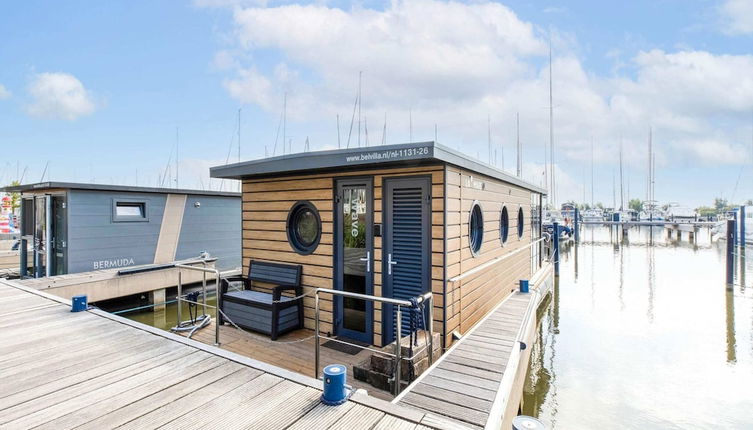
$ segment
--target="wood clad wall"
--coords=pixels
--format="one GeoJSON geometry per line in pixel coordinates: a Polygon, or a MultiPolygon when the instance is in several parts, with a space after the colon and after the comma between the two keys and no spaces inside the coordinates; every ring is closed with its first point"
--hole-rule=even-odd
{"type": "Polygon", "coordinates": [[[531,194],[529,190],[449,165],[446,172],[447,236],[447,284],[446,297],[447,305],[445,347],[450,345],[453,331],[464,333],[484,316],[517,287],[518,279],[530,279],[530,248],[526,251],[521,251],[509,258],[457,281],[450,282],[451,279],[508,253],[529,245],[531,240],[530,217],[531,194]],[[472,255],[469,245],[469,221],[471,207],[474,201],[478,201],[483,212],[484,230],[482,248],[476,257],[472,255]],[[507,207],[509,219],[509,231],[506,243],[502,244],[500,238],[500,225],[501,211],[503,204],[507,207]],[[524,219],[523,223],[524,229],[523,236],[519,238],[517,232],[517,216],[519,207],[523,207],[524,219]]]}
{"type": "MultiPolygon", "coordinates": [[[[432,289],[434,293],[434,330],[440,332],[443,328],[442,320],[444,261],[443,245],[444,205],[444,166],[434,166],[310,175],[270,179],[244,180],[243,185],[243,272],[247,272],[250,259],[303,265],[303,284],[305,293],[315,288],[333,288],[334,265],[333,254],[334,240],[333,203],[335,180],[340,178],[372,176],[374,187],[374,223],[382,223],[382,192],[383,178],[424,175],[432,177],[432,289]],[[295,203],[301,200],[309,200],[317,207],[322,221],[322,237],[319,245],[312,255],[300,255],[293,250],[287,239],[286,224],[288,212],[295,203]]],[[[374,237],[374,295],[380,296],[382,280],[382,237],[374,237]]],[[[331,332],[333,319],[331,296],[322,295],[320,329],[325,332],[331,332]]],[[[307,296],[304,300],[305,327],[314,329],[314,299],[307,296]]],[[[374,325],[375,333],[374,344],[381,345],[381,306],[375,302],[374,325]]]]}

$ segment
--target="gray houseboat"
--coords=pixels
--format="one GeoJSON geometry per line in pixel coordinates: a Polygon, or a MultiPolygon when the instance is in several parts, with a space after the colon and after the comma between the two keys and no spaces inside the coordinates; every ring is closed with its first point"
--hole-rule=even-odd
{"type": "Polygon", "coordinates": [[[161,264],[194,257],[205,251],[218,259],[216,265],[222,270],[240,267],[241,233],[241,201],[239,193],[160,188],[52,182],[5,187],[4,192],[21,192],[21,260],[29,250],[31,273],[23,273],[26,265],[21,261],[22,275],[42,277],[150,264],[161,264]]]}

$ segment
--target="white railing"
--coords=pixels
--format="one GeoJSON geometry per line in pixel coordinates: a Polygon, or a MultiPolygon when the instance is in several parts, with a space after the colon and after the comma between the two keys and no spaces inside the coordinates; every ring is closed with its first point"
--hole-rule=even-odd
{"type": "Polygon", "coordinates": [[[548,234],[531,242],[528,246],[524,246],[506,254],[496,258],[467,271],[448,280],[448,282],[453,283],[461,280],[469,276],[487,269],[519,253],[528,249],[541,242],[549,239],[548,234]]]}

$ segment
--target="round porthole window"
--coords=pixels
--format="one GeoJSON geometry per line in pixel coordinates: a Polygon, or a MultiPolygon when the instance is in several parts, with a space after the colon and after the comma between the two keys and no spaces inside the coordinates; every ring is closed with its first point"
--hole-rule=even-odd
{"type": "Polygon", "coordinates": [[[321,236],[321,220],[318,212],[312,203],[307,201],[302,201],[296,203],[291,209],[289,213],[286,227],[287,231],[288,241],[296,252],[303,255],[310,254],[315,250],[319,243],[321,236]]]}
{"type": "Polygon", "coordinates": [[[509,230],[509,217],[507,207],[503,206],[501,211],[500,220],[500,239],[503,244],[507,242],[509,230]]]}
{"type": "Polygon", "coordinates": [[[517,228],[518,238],[522,238],[524,233],[524,214],[523,209],[521,206],[518,211],[517,220],[517,228]]]}
{"type": "Polygon", "coordinates": [[[471,208],[469,224],[469,245],[472,253],[475,257],[480,251],[483,240],[483,232],[484,228],[483,223],[483,214],[480,206],[478,202],[474,202],[471,208]]]}

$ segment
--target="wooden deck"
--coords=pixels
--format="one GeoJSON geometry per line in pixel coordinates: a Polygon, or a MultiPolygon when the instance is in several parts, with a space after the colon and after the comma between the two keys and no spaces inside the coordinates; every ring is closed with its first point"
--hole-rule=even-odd
{"type": "MultiPolygon", "coordinates": [[[[241,331],[230,325],[220,326],[220,348],[307,376],[314,377],[315,349],[314,331],[306,329],[297,330],[279,337],[277,341],[273,341],[267,336],[245,331],[241,331]]],[[[349,385],[367,390],[370,395],[386,400],[391,400],[393,396],[389,392],[377,389],[369,384],[356,380],[353,375],[353,365],[358,364],[372,354],[369,350],[361,350],[358,354],[352,355],[322,346],[320,350],[321,367],[331,364],[341,364],[346,365],[348,374],[347,380],[349,385]]],[[[191,338],[208,345],[213,345],[215,341],[214,319],[210,325],[196,332],[191,338]]],[[[321,339],[320,343],[324,344],[327,339],[321,339]]]]}
{"type": "Polygon", "coordinates": [[[324,406],[319,401],[321,385],[320,381],[97,310],[71,313],[68,301],[0,279],[0,428],[90,428],[181,428],[258,428],[273,429],[358,428],[401,429],[450,428],[453,424],[438,417],[396,405],[356,392],[346,404],[335,407],[324,406]]]}
{"type": "MultiPolygon", "coordinates": [[[[530,312],[529,307],[534,310],[548,290],[548,286],[540,286],[540,294],[515,292],[509,297],[443,355],[439,361],[410,386],[396,400],[398,404],[405,405],[428,414],[456,422],[460,426],[475,428],[485,428],[494,417],[499,421],[504,413],[517,415],[517,406],[511,401],[500,403],[500,399],[518,398],[522,392],[522,379],[519,374],[526,374],[528,354],[521,354],[518,362],[512,363],[510,359],[514,348],[520,348],[519,335],[525,319],[535,327],[535,312],[530,312]],[[501,383],[509,366],[513,367],[510,384],[501,383]],[[493,417],[489,414],[498,414],[493,417]]],[[[533,333],[530,326],[528,332],[533,333]]]]}

